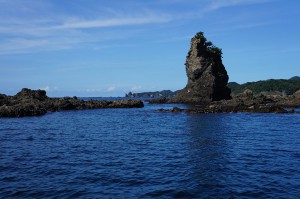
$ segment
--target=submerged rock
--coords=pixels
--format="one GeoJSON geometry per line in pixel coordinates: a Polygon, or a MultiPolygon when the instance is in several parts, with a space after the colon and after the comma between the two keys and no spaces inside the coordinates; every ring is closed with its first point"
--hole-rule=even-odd
{"type": "Polygon", "coordinates": [[[18,93],[14,96],[7,96],[0,93],[0,117],[13,117],[36,116],[43,115],[49,111],[51,112],[55,111],[70,110],[96,109],[103,108],[140,108],[144,106],[143,102],[139,100],[127,100],[105,101],[101,101],[89,100],[87,101],[81,100],[76,97],[70,98],[71,97],[57,98],[50,98],[46,95],[46,91],[42,90],[33,90],[25,88],[18,93]]]}
{"type": "Polygon", "coordinates": [[[202,32],[198,32],[191,40],[191,44],[190,49],[188,53],[185,65],[186,65],[186,71],[188,79],[188,82],[185,88],[179,92],[172,100],[173,102],[180,103],[207,103],[220,100],[226,99],[230,99],[230,90],[227,86],[228,81],[229,77],[228,78],[227,72],[222,62],[222,50],[212,44],[212,42],[207,41],[202,32]]]}

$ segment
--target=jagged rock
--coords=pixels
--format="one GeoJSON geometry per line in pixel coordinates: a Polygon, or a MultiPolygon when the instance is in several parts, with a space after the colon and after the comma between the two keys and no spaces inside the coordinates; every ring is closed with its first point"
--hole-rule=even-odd
{"type": "Polygon", "coordinates": [[[33,99],[33,100],[35,99],[40,101],[44,100],[48,98],[46,95],[46,91],[44,90],[32,90],[27,88],[23,88],[20,92],[15,95],[15,99],[23,100],[26,99],[33,99]]]}
{"type": "Polygon", "coordinates": [[[71,97],[57,98],[50,98],[46,96],[46,91],[42,90],[32,90],[25,88],[18,93],[13,97],[0,94],[0,117],[13,117],[36,116],[43,115],[49,111],[74,110],[90,109],[109,108],[140,108],[144,106],[143,102],[139,100],[127,100],[105,101],[101,101],[89,100],[87,101],[81,100],[76,97],[70,98],[71,97]]]}
{"type": "Polygon", "coordinates": [[[118,101],[114,101],[107,107],[112,108],[131,108],[138,107],[140,108],[144,106],[142,101],[138,100],[116,100],[118,101]]]}
{"type": "Polygon", "coordinates": [[[37,116],[45,114],[47,111],[46,109],[35,104],[25,103],[27,104],[19,104],[11,106],[4,105],[0,107],[0,117],[16,117],[33,116],[37,116]]]}
{"type": "Polygon", "coordinates": [[[8,98],[6,95],[2,94],[0,94],[0,106],[6,105],[7,104],[9,99],[8,98]]]}
{"type": "Polygon", "coordinates": [[[222,62],[222,53],[221,49],[213,45],[212,42],[207,41],[202,32],[198,32],[191,40],[191,44],[190,49],[188,53],[185,65],[186,65],[186,71],[188,79],[188,82],[185,88],[178,93],[172,100],[173,102],[188,103],[207,103],[212,101],[216,101],[224,99],[230,99],[230,90],[227,86],[228,81],[229,77],[228,78],[227,72],[222,62]]]}

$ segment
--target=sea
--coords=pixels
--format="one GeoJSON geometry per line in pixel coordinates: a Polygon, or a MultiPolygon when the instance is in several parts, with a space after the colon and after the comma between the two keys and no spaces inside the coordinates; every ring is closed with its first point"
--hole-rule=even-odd
{"type": "Polygon", "coordinates": [[[36,117],[10,118],[0,118],[0,198],[184,198],[300,198],[300,114],[259,114],[255,113],[211,114],[190,114],[184,113],[158,112],[160,108],[171,108],[175,106],[182,108],[188,108],[184,105],[164,104],[151,104],[145,103],[145,108],[119,109],[103,109],[72,111],[55,112],[36,117]]]}

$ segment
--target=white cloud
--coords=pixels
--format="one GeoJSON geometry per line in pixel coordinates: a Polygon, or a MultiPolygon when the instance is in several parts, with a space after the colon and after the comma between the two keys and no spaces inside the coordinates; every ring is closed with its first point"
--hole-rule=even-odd
{"type": "Polygon", "coordinates": [[[170,21],[171,20],[169,16],[163,15],[150,15],[148,16],[140,16],[128,17],[114,18],[102,20],[95,20],[79,21],[71,23],[64,23],[63,25],[48,27],[50,28],[46,28],[50,30],[53,29],[71,29],[92,28],[96,28],[111,27],[118,26],[133,25],[137,25],[153,23],[165,23],[170,21]]]}
{"type": "Polygon", "coordinates": [[[115,90],[117,87],[115,86],[111,86],[106,89],[107,92],[111,92],[115,90]]]}
{"type": "MultiPolygon", "coordinates": [[[[212,12],[225,7],[263,3],[273,0],[204,0],[199,11],[195,5],[195,9],[172,14],[172,10],[164,11],[154,8],[148,6],[151,2],[146,2],[140,3],[140,9],[133,9],[136,7],[121,8],[116,6],[105,8],[98,4],[97,6],[84,5],[83,9],[90,12],[79,13],[71,12],[61,12],[57,4],[45,1],[38,1],[30,0],[25,4],[20,0],[2,0],[0,10],[0,55],[14,54],[19,53],[32,53],[42,51],[67,50],[72,49],[82,44],[92,45],[97,42],[97,49],[105,48],[99,43],[104,41],[127,38],[138,34],[140,30],[132,27],[138,27],[142,25],[159,24],[167,24],[179,20],[188,20],[203,17],[204,13],[212,12]],[[109,28],[125,27],[130,27],[128,28],[122,28],[122,35],[117,31],[109,30],[109,28]]],[[[179,6],[187,3],[183,0],[166,1],[160,0],[153,2],[158,6],[162,4],[172,4],[177,3],[179,6]]],[[[192,0],[188,3],[197,5],[197,0],[192,0]]],[[[75,7],[79,5],[74,2],[75,7]]]]}
{"type": "Polygon", "coordinates": [[[101,92],[102,90],[103,89],[95,88],[89,88],[85,90],[86,92],[90,93],[97,92],[101,92]]]}
{"type": "Polygon", "coordinates": [[[214,0],[209,4],[208,9],[211,10],[215,10],[220,9],[225,7],[229,7],[242,5],[251,4],[263,3],[271,1],[272,0],[214,0]]]}
{"type": "Polygon", "coordinates": [[[40,89],[42,90],[49,91],[50,89],[50,87],[48,86],[45,87],[40,89]]]}
{"type": "MultiPolygon", "coordinates": [[[[29,53],[43,51],[63,50],[73,48],[82,43],[91,43],[113,39],[125,38],[137,34],[139,30],[132,28],[124,29],[121,35],[118,31],[114,31],[107,29],[114,27],[135,26],[166,23],[172,20],[172,16],[155,10],[144,9],[144,8],[133,10],[129,8],[118,8],[118,6],[107,9],[99,4],[95,4],[95,6],[87,5],[80,5],[80,3],[72,3],[75,9],[78,5],[83,12],[72,12],[71,9],[66,9],[66,12],[62,12],[59,4],[51,3],[51,1],[40,1],[28,0],[25,5],[21,0],[0,0],[0,54],[29,53]],[[91,31],[86,29],[93,29],[91,31]]],[[[102,48],[98,43],[98,48],[102,48]]]]}
{"type": "Polygon", "coordinates": [[[131,91],[136,91],[141,89],[143,87],[139,85],[137,86],[133,86],[131,89],[131,91]]]}
{"type": "Polygon", "coordinates": [[[58,89],[58,87],[54,86],[55,87],[46,86],[40,89],[43,90],[48,91],[46,92],[57,91],[58,89]]]}

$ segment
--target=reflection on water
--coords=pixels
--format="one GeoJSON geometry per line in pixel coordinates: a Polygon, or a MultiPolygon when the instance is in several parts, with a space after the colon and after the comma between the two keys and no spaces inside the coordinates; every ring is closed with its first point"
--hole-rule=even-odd
{"type": "Polygon", "coordinates": [[[191,165],[191,175],[190,173],[191,182],[194,182],[193,189],[196,190],[195,194],[204,197],[212,196],[211,192],[217,195],[221,193],[225,194],[224,186],[226,181],[226,175],[223,174],[226,169],[227,162],[226,155],[228,152],[228,144],[224,138],[224,131],[226,131],[226,124],[222,117],[226,115],[216,115],[196,115],[188,116],[187,120],[189,131],[190,138],[188,142],[189,150],[189,157],[188,164],[191,165]]]}

